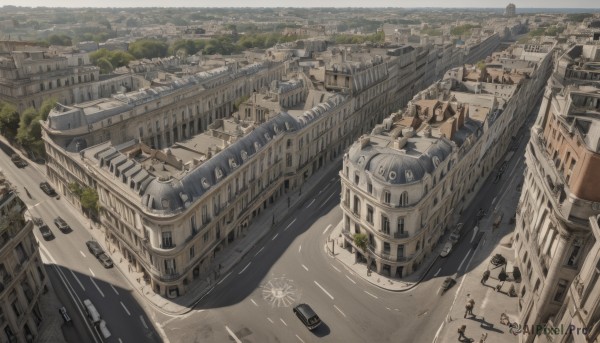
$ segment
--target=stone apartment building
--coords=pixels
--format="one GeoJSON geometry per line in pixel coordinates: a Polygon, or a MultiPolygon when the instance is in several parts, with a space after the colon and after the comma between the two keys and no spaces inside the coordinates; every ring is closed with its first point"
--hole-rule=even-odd
{"type": "Polygon", "coordinates": [[[131,91],[140,88],[144,83],[143,79],[130,74],[101,80],[99,73],[99,68],[90,64],[88,56],[83,54],[65,56],[44,48],[38,47],[31,43],[8,41],[1,41],[0,46],[0,101],[4,101],[14,105],[18,111],[22,111],[29,107],[38,108],[44,100],[52,98],[64,105],[74,104],[109,96],[122,89],[131,91]]]}
{"type": "Polygon", "coordinates": [[[444,81],[435,84],[417,94],[409,103],[405,111],[388,117],[368,135],[362,137],[352,145],[344,160],[343,169],[340,173],[342,188],[342,232],[344,236],[344,246],[357,254],[357,259],[368,263],[372,270],[385,275],[402,277],[414,272],[433,249],[444,232],[452,223],[454,213],[459,213],[467,205],[472,192],[476,192],[507,150],[513,138],[510,133],[518,130],[535,104],[534,94],[539,94],[552,67],[552,55],[548,54],[533,67],[521,72],[506,73],[500,66],[477,72],[475,67],[460,67],[449,71],[444,81]],[[368,249],[362,252],[354,243],[353,234],[364,233],[368,236],[368,249]],[[502,93],[495,88],[499,85],[509,87],[502,93]],[[474,93],[465,93],[473,88],[474,93]]]}
{"type": "MultiPolygon", "coordinates": [[[[320,77],[302,76],[281,81],[293,61],[286,60],[258,62],[241,68],[234,64],[174,80],[171,84],[68,106],[59,105],[52,111],[43,127],[49,179],[68,200],[78,205],[78,198],[68,190],[72,182],[98,190],[100,206],[100,221],[111,246],[121,250],[136,271],[142,272],[154,291],[162,295],[172,297],[185,293],[195,279],[207,277],[213,257],[239,236],[257,214],[288,189],[296,189],[317,170],[338,156],[358,137],[384,118],[391,107],[411,98],[424,84],[418,79],[435,80],[437,51],[419,48],[415,49],[356,51],[344,61],[339,53],[332,61],[332,49],[324,51],[324,45],[316,43],[307,44],[313,51],[309,56],[299,57],[298,64],[308,60],[310,67],[297,69],[320,77]],[[269,113],[259,113],[249,108],[268,100],[258,98],[264,91],[270,98],[269,113]],[[235,100],[251,95],[250,99],[240,105],[240,111],[232,117],[235,100]],[[276,113],[280,106],[286,112],[276,113]]],[[[288,44],[284,48],[291,59],[299,51],[288,44]]],[[[273,49],[268,56],[278,55],[277,49],[273,49]]]]}
{"type": "Polygon", "coordinates": [[[600,284],[599,280],[600,274],[600,227],[599,223],[600,217],[596,215],[589,218],[589,227],[592,235],[588,238],[594,242],[585,259],[582,259],[580,271],[566,291],[565,299],[559,311],[553,319],[547,323],[552,327],[561,327],[568,328],[559,334],[550,337],[541,335],[538,341],[545,342],[570,343],[580,343],[597,342],[600,338],[600,284]]]}
{"type": "Polygon", "coordinates": [[[43,319],[39,306],[39,300],[45,288],[46,277],[43,268],[36,241],[33,234],[33,223],[25,219],[23,215],[26,208],[0,170],[0,331],[0,342],[34,342],[39,336],[38,330],[43,319]]]}
{"type": "MultiPolygon", "coordinates": [[[[600,172],[599,131],[600,90],[597,84],[600,75],[596,67],[600,60],[600,48],[596,45],[575,45],[563,54],[556,64],[554,72],[548,83],[537,120],[531,132],[531,138],[526,150],[526,170],[523,191],[518,207],[514,241],[516,261],[525,276],[519,291],[519,321],[522,325],[543,324],[550,325],[560,322],[565,313],[557,316],[561,310],[573,281],[580,272],[587,255],[596,249],[593,230],[590,226],[590,217],[600,214],[600,189],[597,182],[597,176],[600,172]]],[[[545,341],[543,336],[523,335],[521,342],[545,341]]]]}

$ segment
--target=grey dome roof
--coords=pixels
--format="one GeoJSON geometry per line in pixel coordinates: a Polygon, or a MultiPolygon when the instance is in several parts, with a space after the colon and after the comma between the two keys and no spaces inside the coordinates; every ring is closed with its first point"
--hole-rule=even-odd
{"type": "Polygon", "coordinates": [[[427,173],[432,174],[435,169],[434,158],[438,158],[440,163],[450,156],[452,149],[451,143],[444,139],[439,139],[424,152],[417,157],[405,154],[393,149],[387,148],[383,148],[370,145],[361,148],[359,143],[352,145],[349,151],[348,158],[356,169],[370,171],[375,179],[391,184],[405,184],[415,182],[421,180],[427,173]]]}

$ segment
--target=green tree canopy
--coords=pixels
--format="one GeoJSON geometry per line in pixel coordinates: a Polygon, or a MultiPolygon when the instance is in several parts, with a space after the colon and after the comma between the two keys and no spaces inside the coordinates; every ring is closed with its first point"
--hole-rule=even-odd
{"type": "Polygon", "coordinates": [[[98,199],[99,201],[98,195],[95,189],[89,187],[85,187],[81,193],[80,200],[82,206],[88,213],[97,214],[98,210],[98,199]]]}
{"type": "Polygon", "coordinates": [[[17,112],[16,107],[11,104],[5,103],[0,103],[0,133],[11,139],[16,136],[19,125],[20,120],[18,110],[17,112]]]}
{"type": "Polygon", "coordinates": [[[140,59],[145,58],[150,58],[163,57],[167,56],[169,45],[161,40],[151,39],[142,39],[134,42],[130,44],[128,51],[136,58],[140,59]]]}
{"type": "Polygon", "coordinates": [[[72,41],[70,37],[66,35],[62,34],[58,35],[53,35],[49,36],[47,40],[49,44],[53,45],[68,46],[72,46],[72,41]]]}
{"type": "Polygon", "coordinates": [[[90,54],[90,62],[95,65],[101,68],[101,72],[107,71],[111,66],[111,71],[117,68],[128,65],[129,61],[135,60],[135,57],[127,52],[121,51],[110,51],[104,48],[102,48],[90,54]],[[108,61],[110,65],[106,64],[108,61]]]}
{"type": "Polygon", "coordinates": [[[368,242],[368,238],[366,234],[362,233],[355,233],[353,236],[353,240],[355,245],[361,250],[365,253],[366,253],[368,242]]]}
{"type": "Polygon", "coordinates": [[[40,117],[43,121],[47,120],[48,115],[51,110],[56,106],[57,100],[54,98],[46,98],[42,103],[39,111],[40,117]]]}
{"type": "Polygon", "coordinates": [[[100,69],[100,73],[102,74],[106,74],[111,73],[114,69],[113,65],[112,64],[107,58],[104,57],[97,60],[96,64],[100,69]]]}

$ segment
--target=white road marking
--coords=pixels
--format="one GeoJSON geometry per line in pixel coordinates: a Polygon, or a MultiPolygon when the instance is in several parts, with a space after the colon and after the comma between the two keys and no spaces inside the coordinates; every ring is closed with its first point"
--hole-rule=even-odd
{"type": "Polygon", "coordinates": [[[205,296],[209,294],[213,291],[215,287],[210,288],[212,289],[208,289],[210,290],[206,292],[208,293],[205,293],[204,297],[205,296]]]}
{"type": "Polygon", "coordinates": [[[229,273],[218,282],[217,285],[221,284],[231,273],[231,272],[229,273]]]}
{"type": "Polygon", "coordinates": [[[278,232],[272,239],[272,241],[276,239],[278,235],[278,232]]]}
{"type": "Polygon", "coordinates": [[[128,315],[131,316],[131,314],[122,301],[120,303],[123,308],[128,315]]]}
{"type": "Polygon", "coordinates": [[[118,338],[118,341],[121,343],[122,343],[122,342],[121,338],[118,338]]]}
{"type": "Polygon", "coordinates": [[[86,256],[81,250],[79,251],[81,255],[85,258],[86,256]]]}
{"type": "Polygon", "coordinates": [[[331,263],[332,268],[334,268],[337,272],[341,272],[341,270],[340,270],[332,264],[331,263]]]}
{"type": "Polygon", "coordinates": [[[90,269],[92,268],[88,268],[92,275],[93,276],[95,277],[95,273],[90,269]]]}
{"type": "Polygon", "coordinates": [[[330,229],[332,225],[330,223],[323,232],[323,235],[327,233],[326,232],[330,229]]]}
{"type": "Polygon", "coordinates": [[[349,280],[354,284],[356,284],[356,282],[348,276],[346,275],[345,275],[348,280],[349,280]]]}
{"type": "Polygon", "coordinates": [[[286,322],[281,318],[280,317],[280,321],[286,326],[288,326],[286,322]]]}
{"type": "Polygon", "coordinates": [[[72,270],[68,270],[70,271],[72,275],[78,283],[82,289],[84,292],[85,290],[85,289],[81,282],[78,278],[73,272],[72,270]]]}
{"type": "Polygon", "coordinates": [[[433,342],[436,342],[441,331],[445,323],[446,322],[442,322],[440,326],[436,332],[436,334],[435,334],[433,342]]]}
{"type": "Polygon", "coordinates": [[[300,342],[304,343],[304,342],[296,333],[296,337],[300,340],[300,342]]]}
{"type": "Polygon", "coordinates": [[[254,255],[255,257],[263,251],[264,247],[263,247],[254,255]]]}
{"type": "Polygon", "coordinates": [[[314,203],[316,199],[314,199],[305,207],[308,208],[314,203]]]}
{"type": "Polygon", "coordinates": [[[310,271],[309,270],[306,266],[302,264],[302,266],[306,271],[310,271]]]}
{"type": "Polygon", "coordinates": [[[388,307],[386,307],[386,309],[391,311],[392,310],[388,307]]]}
{"type": "Polygon", "coordinates": [[[274,321],[272,320],[268,317],[267,316],[267,320],[273,324],[274,324],[274,321]]]}
{"type": "Polygon", "coordinates": [[[258,307],[258,304],[252,299],[250,299],[253,304],[258,307]]]}
{"type": "Polygon", "coordinates": [[[335,305],[333,305],[335,309],[341,313],[345,318],[346,316],[342,310],[340,309],[335,305]]]}
{"type": "Polygon", "coordinates": [[[286,231],[296,220],[296,218],[294,218],[294,220],[288,224],[286,228],[283,230],[286,231]]]}
{"type": "Polygon", "coordinates": [[[238,274],[239,275],[243,273],[249,266],[251,263],[250,261],[238,274]]]}
{"type": "Polygon", "coordinates": [[[316,281],[313,282],[317,285],[317,286],[333,300],[334,300],[334,297],[324,288],[316,281]]]}
{"type": "Polygon", "coordinates": [[[332,196],[336,193],[338,193],[334,191],[319,207],[319,208],[323,207],[332,196]]]}
{"type": "Polygon", "coordinates": [[[240,339],[236,336],[232,330],[227,327],[229,326],[225,326],[226,329],[229,334],[234,340],[237,343],[242,343],[240,339]]]}
{"type": "Polygon", "coordinates": [[[111,287],[116,294],[119,295],[119,293],[111,283],[110,285],[111,287]]]}
{"type": "Polygon", "coordinates": [[[477,235],[478,230],[478,226],[475,226],[473,230],[473,235],[471,241],[470,239],[470,243],[474,243],[473,242],[477,235]]]}
{"type": "Polygon", "coordinates": [[[302,248],[302,244],[301,246],[300,244],[298,252],[300,253],[302,248]]]}
{"type": "Polygon", "coordinates": [[[441,272],[442,268],[440,267],[437,272],[433,275],[435,277],[441,272]]]}
{"type": "Polygon", "coordinates": [[[467,258],[470,254],[472,250],[473,249],[470,249],[461,262],[458,268],[457,267],[457,271],[460,270],[467,258]]]}
{"type": "Polygon", "coordinates": [[[95,282],[91,276],[90,279],[91,281],[97,289],[101,296],[104,297],[105,297],[104,294],[99,287],[95,282]]]}
{"type": "Polygon", "coordinates": [[[364,291],[365,293],[376,299],[378,299],[378,297],[366,291],[364,291]]]}

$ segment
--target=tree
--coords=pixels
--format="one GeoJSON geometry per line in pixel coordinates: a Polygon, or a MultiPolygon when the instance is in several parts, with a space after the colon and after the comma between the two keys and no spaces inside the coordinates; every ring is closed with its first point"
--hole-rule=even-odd
{"type": "Polygon", "coordinates": [[[7,103],[2,103],[4,104],[0,104],[0,133],[10,139],[14,138],[16,136],[19,125],[20,118],[15,106],[7,103]]]}
{"type": "Polygon", "coordinates": [[[49,113],[56,105],[57,101],[56,98],[46,98],[42,103],[39,112],[41,120],[46,121],[49,113]]]}
{"type": "Polygon", "coordinates": [[[30,142],[34,141],[37,135],[37,138],[41,137],[41,127],[39,124],[39,115],[37,111],[33,108],[29,108],[21,113],[19,126],[17,130],[16,138],[18,143],[24,146],[28,146],[30,142]],[[34,124],[37,122],[37,125],[34,124]]]}
{"type": "Polygon", "coordinates": [[[72,182],[68,184],[68,187],[69,191],[70,191],[78,197],[81,198],[83,191],[83,190],[79,184],[80,183],[74,182],[72,182]]]}
{"type": "Polygon", "coordinates": [[[70,46],[72,45],[72,41],[70,37],[66,35],[62,34],[60,35],[51,35],[47,40],[49,44],[54,45],[66,46],[70,46]]]}
{"type": "Polygon", "coordinates": [[[353,236],[353,240],[356,247],[357,247],[364,253],[366,253],[368,244],[368,238],[366,234],[362,233],[355,233],[353,236]]]}
{"type": "Polygon", "coordinates": [[[168,48],[169,48],[168,44],[162,41],[154,39],[140,39],[130,44],[128,50],[130,54],[139,59],[146,58],[150,58],[163,57],[167,56],[168,48]]]}
{"type": "Polygon", "coordinates": [[[89,187],[85,187],[81,192],[80,201],[83,208],[89,215],[95,216],[98,212],[99,207],[98,204],[98,194],[95,189],[89,187]]]}
{"type": "Polygon", "coordinates": [[[98,59],[96,64],[100,69],[100,73],[103,74],[107,74],[111,73],[114,69],[113,65],[112,64],[107,58],[103,57],[103,58],[98,59]]]}

